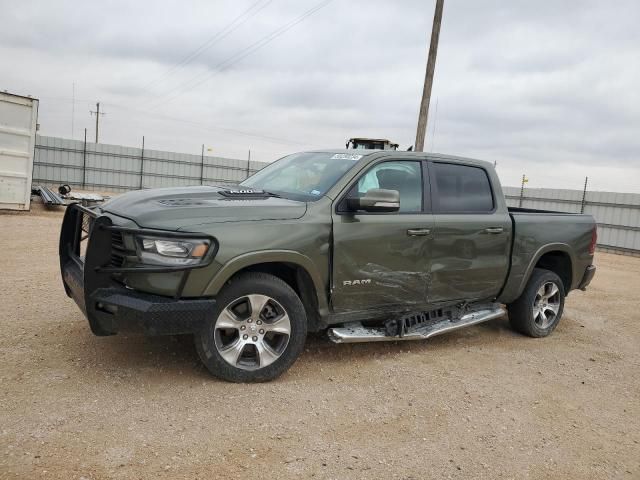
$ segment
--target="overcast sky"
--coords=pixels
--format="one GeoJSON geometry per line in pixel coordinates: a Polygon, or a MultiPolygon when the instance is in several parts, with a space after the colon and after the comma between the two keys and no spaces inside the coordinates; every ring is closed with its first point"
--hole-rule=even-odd
{"type": "MultiPolygon", "coordinates": [[[[98,100],[107,115],[101,118],[101,142],[137,146],[144,134],[147,148],[199,153],[203,142],[214,155],[245,159],[250,148],[254,160],[272,161],[290,152],[326,147],[339,148],[352,136],[387,137],[399,143],[403,149],[413,144],[434,6],[434,0],[325,0],[145,1],[0,1],[3,20],[0,32],[0,89],[41,98],[39,117],[42,135],[72,137],[72,113],[75,109],[73,137],[80,140],[85,126],[91,139],[94,135],[94,119],[88,114],[98,100]],[[75,81],[75,108],[71,99],[75,81]]],[[[525,172],[531,187],[581,188],[586,175],[593,190],[640,191],[640,1],[618,1],[446,0],[425,150],[495,161],[504,184],[517,185],[525,172]]]]}

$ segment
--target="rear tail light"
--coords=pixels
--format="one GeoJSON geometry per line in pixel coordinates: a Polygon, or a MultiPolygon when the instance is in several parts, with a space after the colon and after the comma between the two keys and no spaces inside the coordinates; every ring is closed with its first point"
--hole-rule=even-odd
{"type": "Polygon", "coordinates": [[[591,241],[589,245],[589,254],[593,255],[595,252],[597,240],[597,226],[594,226],[593,231],[592,229],[591,241]]]}

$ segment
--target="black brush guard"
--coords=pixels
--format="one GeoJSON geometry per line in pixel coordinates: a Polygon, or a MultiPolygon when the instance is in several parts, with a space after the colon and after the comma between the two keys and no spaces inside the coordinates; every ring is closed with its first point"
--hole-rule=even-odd
{"type": "Polygon", "coordinates": [[[196,234],[121,227],[114,225],[109,217],[73,203],[67,208],[62,225],[59,247],[60,265],[63,284],[67,295],[74,300],[88,320],[93,334],[100,336],[111,335],[121,332],[139,332],[150,335],[194,333],[202,327],[204,323],[214,312],[215,300],[210,298],[200,299],[181,299],[183,290],[191,270],[209,265],[216,253],[218,245],[212,237],[196,234]],[[118,258],[122,253],[120,245],[113,245],[114,232],[171,238],[203,238],[211,240],[211,247],[202,263],[195,266],[143,266],[127,267],[114,265],[114,257],[118,258]],[[168,297],[135,291],[114,280],[114,274],[125,274],[129,275],[173,272],[182,270],[183,276],[175,296],[168,297]],[[82,243],[86,241],[86,250],[82,252],[82,243]]]}

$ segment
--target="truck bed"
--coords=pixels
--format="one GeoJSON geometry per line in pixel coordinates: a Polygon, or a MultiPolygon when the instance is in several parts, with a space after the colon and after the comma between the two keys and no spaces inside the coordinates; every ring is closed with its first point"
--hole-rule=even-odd
{"type": "Polygon", "coordinates": [[[552,251],[556,261],[566,261],[571,267],[571,274],[565,279],[567,292],[573,288],[577,288],[583,277],[586,267],[591,264],[592,258],[589,249],[595,229],[595,219],[589,214],[572,213],[513,207],[509,207],[508,211],[512,222],[513,230],[511,261],[508,277],[499,299],[504,303],[510,303],[520,295],[532,270],[543,255],[552,251]]]}

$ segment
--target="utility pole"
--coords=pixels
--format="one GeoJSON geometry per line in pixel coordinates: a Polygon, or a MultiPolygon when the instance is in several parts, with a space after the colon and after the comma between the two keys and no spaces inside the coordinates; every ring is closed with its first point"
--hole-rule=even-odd
{"type": "Polygon", "coordinates": [[[436,60],[442,16],[444,0],[436,0],[435,10],[427,64],[419,115],[414,151],[422,152],[424,148],[424,143],[426,131],[428,114],[436,60]]]}
{"type": "Polygon", "coordinates": [[[98,101],[96,104],[96,111],[90,111],[91,114],[95,114],[96,118],[95,135],[95,143],[97,144],[99,141],[99,121],[100,115],[106,115],[106,113],[102,112],[100,112],[100,104],[98,101]]]}

